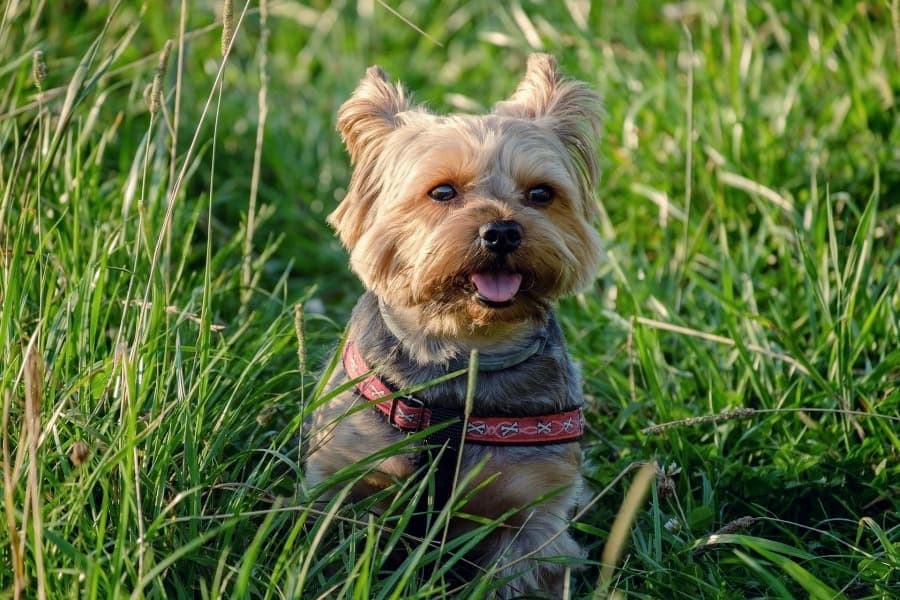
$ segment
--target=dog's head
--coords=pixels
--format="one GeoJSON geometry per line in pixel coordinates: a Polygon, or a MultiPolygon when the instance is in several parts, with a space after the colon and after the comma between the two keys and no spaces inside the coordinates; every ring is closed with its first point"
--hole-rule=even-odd
{"type": "Polygon", "coordinates": [[[410,102],[401,86],[392,84],[382,69],[372,66],[338,114],[338,127],[355,167],[347,194],[329,220],[350,252],[351,267],[367,287],[389,305],[416,308],[423,317],[422,326],[444,335],[462,335],[495,325],[542,319],[553,300],[589,285],[597,270],[600,253],[598,236],[592,223],[598,211],[593,194],[599,175],[594,145],[599,125],[600,97],[583,83],[560,77],[553,57],[537,54],[530,56],[526,74],[513,95],[484,116],[434,115],[410,102]]]}

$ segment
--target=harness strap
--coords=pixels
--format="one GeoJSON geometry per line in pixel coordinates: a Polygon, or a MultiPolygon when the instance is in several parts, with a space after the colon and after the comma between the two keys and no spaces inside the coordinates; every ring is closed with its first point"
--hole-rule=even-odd
{"type": "Polygon", "coordinates": [[[456,411],[448,409],[437,408],[432,410],[432,418],[435,424],[439,423],[450,422],[447,426],[430,434],[422,443],[427,448],[419,454],[420,466],[424,460],[432,463],[437,462],[434,468],[433,489],[421,496],[409,524],[407,531],[419,537],[424,537],[437,513],[449,501],[452,492],[456,468],[462,445],[463,432],[462,423],[456,411]]]}

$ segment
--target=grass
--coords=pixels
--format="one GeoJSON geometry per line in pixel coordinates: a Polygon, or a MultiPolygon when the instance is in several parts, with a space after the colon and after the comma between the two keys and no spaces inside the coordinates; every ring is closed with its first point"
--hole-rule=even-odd
{"type": "MultiPolygon", "coordinates": [[[[324,396],[320,381],[359,288],[323,218],[342,196],[350,168],[334,128],[334,114],[368,64],[380,63],[437,110],[478,111],[511,93],[530,50],[556,53],[564,70],[604,91],[609,116],[601,147],[604,176],[599,190],[606,255],[596,286],[559,307],[572,352],[583,365],[590,431],[584,445],[588,497],[573,527],[589,559],[571,574],[570,596],[892,598],[900,587],[900,149],[900,8],[897,1],[870,2],[494,3],[485,1],[237,3],[224,59],[220,4],[186,2],[172,6],[10,0],[0,16],[0,381],[4,526],[0,527],[0,593],[5,597],[303,597],[399,598],[488,595],[489,572],[460,582],[447,571],[494,523],[442,545],[413,544],[405,560],[390,559],[408,541],[398,534],[427,478],[384,492],[394,508],[378,517],[339,494],[323,507],[303,485],[301,421],[324,396]],[[638,463],[658,464],[651,491],[633,517],[626,547],[603,549],[638,463]]],[[[363,464],[339,474],[344,488],[370,466],[363,464]]],[[[437,540],[450,506],[428,535],[437,540]]]]}

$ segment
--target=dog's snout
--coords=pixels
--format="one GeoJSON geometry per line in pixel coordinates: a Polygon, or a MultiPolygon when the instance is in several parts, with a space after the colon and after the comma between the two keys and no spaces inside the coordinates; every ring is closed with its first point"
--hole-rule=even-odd
{"type": "Polygon", "coordinates": [[[499,220],[486,223],[480,227],[479,232],[480,242],[482,247],[497,254],[508,254],[516,250],[521,244],[523,231],[521,226],[518,222],[510,220],[499,220]]]}

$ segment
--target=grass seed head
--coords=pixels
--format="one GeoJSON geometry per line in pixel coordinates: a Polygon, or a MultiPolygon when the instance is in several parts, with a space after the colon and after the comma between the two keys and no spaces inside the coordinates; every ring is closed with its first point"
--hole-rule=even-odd
{"type": "Polygon", "coordinates": [[[37,435],[39,432],[42,396],[43,391],[42,388],[44,369],[44,360],[32,345],[26,350],[25,359],[25,366],[24,375],[25,379],[26,407],[26,415],[27,421],[31,427],[34,427],[32,434],[37,435]]]}
{"type": "Polygon", "coordinates": [[[223,5],[223,25],[221,47],[221,52],[222,56],[226,56],[234,34],[234,23],[233,2],[230,0],[224,0],[223,5]]]}
{"type": "Polygon", "coordinates": [[[732,534],[749,528],[756,523],[757,519],[755,517],[745,516],[736,519],[726,524],[713,534],[716,535],[732,534]]]}
{"type": "Polygon", "coordinates": [[[270,405],[261,409],[259,413],[257,414],[256,419],[257,424],[261,427],[265,427],[270,423],[272,419],[277,413],[277,409],[274,405],[270,405]]]}
{"type": "Polygon", "coordinates": [[[755,415],[756,411],[751,408],[743,407],[731,410],[727,410],[717,414],[697,417],[692,417],[680,420],[651,426],[643,429],[641,433],[650,434],[656,434],[664,432],[668,430],[683,426],[691,427],[695,425],[710,423],[719,423],[731,420],[737,420],[749,418],[755,415]]]}
{"type": "Polygon", "coordinates": [[[674,477],[680,473],[682,469],[674,462],[665,467],[656,462],[657,493],[660,498],[667,498],[675,494],[676,488],[674,477]]]}
{"type": "Polygon", "coordinates": [[[33,55],[32,74],[35,86],[40,90],[42,90],[44,81],[47,75],[47,67],[44,58],[43,52],[40,50],[34,50],[33,55]]]}
{"type": "Polygon", "coordinates": [[[160,55],[154,74],[153,82],[149,96],[149,111],[154,115],[158,112],[163,102],[162,87],[162,80],[165,73],[167,64],[173,45],[172,39],[167,41],[160,55]]]}
{"type": "Polygon", "coordinates": [[[681,522],[676,518],[670,518],[665,522],[664,527],[668,531],[672,533],[676,533],[680,531],[682,527],[681,522]]]}
{"type": "Polygon", "coordinates": [[[78,467],[84,464],[90,456],[90,447],[84,440],[77,440],[71,444],[69,456],[74,466],[78,467]]]}
{"type": "Polygon", "coordinates": [[[297,351],[299,368],[302,374],[306,372],[306,349],[305,336],[303,324],[304,310],[302,302],[294,305],[294,320],[295,332],[297,340],[297,351]]]}

